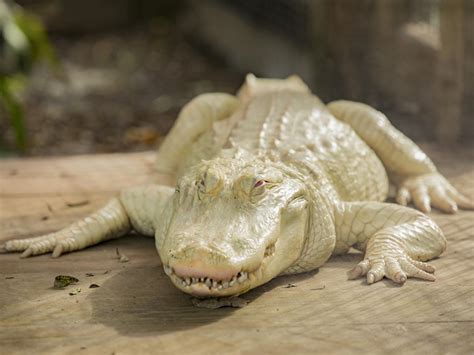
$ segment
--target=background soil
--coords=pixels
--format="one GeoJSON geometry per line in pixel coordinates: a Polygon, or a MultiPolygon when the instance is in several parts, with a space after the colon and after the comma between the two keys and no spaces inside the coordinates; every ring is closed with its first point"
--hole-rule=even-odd
{"type": "MultiPolygon", "coordinates": [[[[283,0],[200,1],[172,0],[14,0],[42,20],[60,60],[61,68],[55,71],[44,67],[35,67],[27,91],[22,94],[28,137],[26,156],[136,151],[153,149],[168,131],[182,106],[200,93],[214,91],[234,93],[248,71],[263,77],[282,78],[295,73],[301,76],[313,91],[326,102],[341,98],[368,103],[386,114],[393,124],[417,143],[437,141],[444,147],[460,144],[474,148],[474,54],[473,47],[474,1],[442,0],[437,2],[421,0],[380,1],[370,0],[297,1],[283,0]]],[[[18,155],[9,121],[0,106],[0,156],[18,155]]]]}
{"type": "MultiPolygon", "coordinates": [[[[152,149],[169,130],[181,107],[199,93],[212,91],[235,92],[241,83],[243,75],[234,71],[204,48],[192,45],[164,19],[156,19],[148,24],[101,34],[97,33],[73,37],[55,36],[51,39],[61,63],[59,70],[52,70],[45,67],[37,67],[33,73],[28,90],[23,95],[25,114],[29,145],[26,155],[55,155],[146,150],[152,149]]],[[[14,137],[8,120],[0,119],[0,128],[5,149],[14,152],[14,137]]]]}

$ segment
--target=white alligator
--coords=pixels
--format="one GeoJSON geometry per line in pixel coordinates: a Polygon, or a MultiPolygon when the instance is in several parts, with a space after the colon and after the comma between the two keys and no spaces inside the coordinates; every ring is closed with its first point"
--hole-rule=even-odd
{"type": "Polygon", "coordinates": [[[58,232],[40,237],[9,241],[2,247],[7,251],[23,251],[22,257],[52,252],[53,257],[126,235],[132,228],[142,234],[155,237],[157,250],[166,273],[174,285],[184,292],[200,297],[215,297],[239,295],[280,275],[310,271],[323,265],[331,255],[345,253],[352,247],[366,252],[363,260],[349,272],[349,278],[365,277],[370,285],[385,277],[402,284],[410,277],[433,281],[435,268],[425,262],[440,255],[445,250],[446,241],[441,230],[428,216],[404,205],[411,201],[423,212],[429,212],[431,205],[447,213],[454,213],[458,208],[473,209],[474,204],[458,192],[436,169],[433,163],[413,142],[392,126],[382,113],[362,103],[339,101],[324,105],[297,76],[282,80],[257,78],[249,73],[237,96],[220,93],[202,94],[185,106],[158,152],[157,167],[160,171],[174,174],[177,179],[176,189],[155,184],[127,189],[94,214],[58,232]],[[396,186],[398,204],[386,203],[390,181],[396,186]]]}

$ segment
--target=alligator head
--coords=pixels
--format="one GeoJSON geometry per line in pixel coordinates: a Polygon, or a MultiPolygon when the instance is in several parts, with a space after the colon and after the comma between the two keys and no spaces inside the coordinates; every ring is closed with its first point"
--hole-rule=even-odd
{"type": "Polygon", "coordinates": [[[265,158],[218,158],[200,163],[183,176],[178,183],[175,193],[165,211],[166,226],[157,238],[157,247],[166,273],[179,289],[192,295],[204,297],[217,297],[241,294],[275,277],[290,267],[301,255],[307,233],[309,215],[307,187],[301,180],[287,174],[278,168],[278,164],[265,158]]]}

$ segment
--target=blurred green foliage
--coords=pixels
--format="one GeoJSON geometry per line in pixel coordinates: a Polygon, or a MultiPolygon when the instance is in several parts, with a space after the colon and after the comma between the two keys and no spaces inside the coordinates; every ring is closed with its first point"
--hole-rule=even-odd
{"type": "Polygon", "coordinates": [[[57,68],[58,60],[49,41],[45,30],[40,20],[12,2],[7,2],[0,0],[0,103],[9,117],[14,131],[17,148],[21,151],[25,151],[27,147],[27,135],[22,105],[19,99],[19,95],[26,85],[33,66],[40,61],[45,61],[57,68]]]}

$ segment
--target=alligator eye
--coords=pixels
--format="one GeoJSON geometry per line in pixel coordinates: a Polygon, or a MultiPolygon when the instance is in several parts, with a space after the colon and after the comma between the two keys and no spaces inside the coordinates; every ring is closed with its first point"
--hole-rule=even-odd
{"type": "Polygon", "coordinates": [[[199,180],[201,181],[196,181],[197,191],[199,199],[201,199],[201,195],[205,193],[206,192],[206,188],[204,179],[199,180]]]}
{"type": "Polygon", "coordinates": [[[254,188],[256,188],[264,185],[269,182],[266,180],[259,180],[254,184],[254,188]]]}
{"type": "Polygon", "coordinates": [[[208,195],[214,195],[218,194],[223,187],[223,180],[218,173],[212,170],[208,170],[203,176],[199,182],[195,182],[198,187],[198,192],[207,194],[208,195]]]}
{"type": "Polygon", "coordinates": [[[266,189],[267,186],[266,185],[270,182],[267,180],[261,179],[263,180],[260,180],[256,181],[253,187],[252,192],[253,195],[259,195],[263,194],[266,189]]]}

